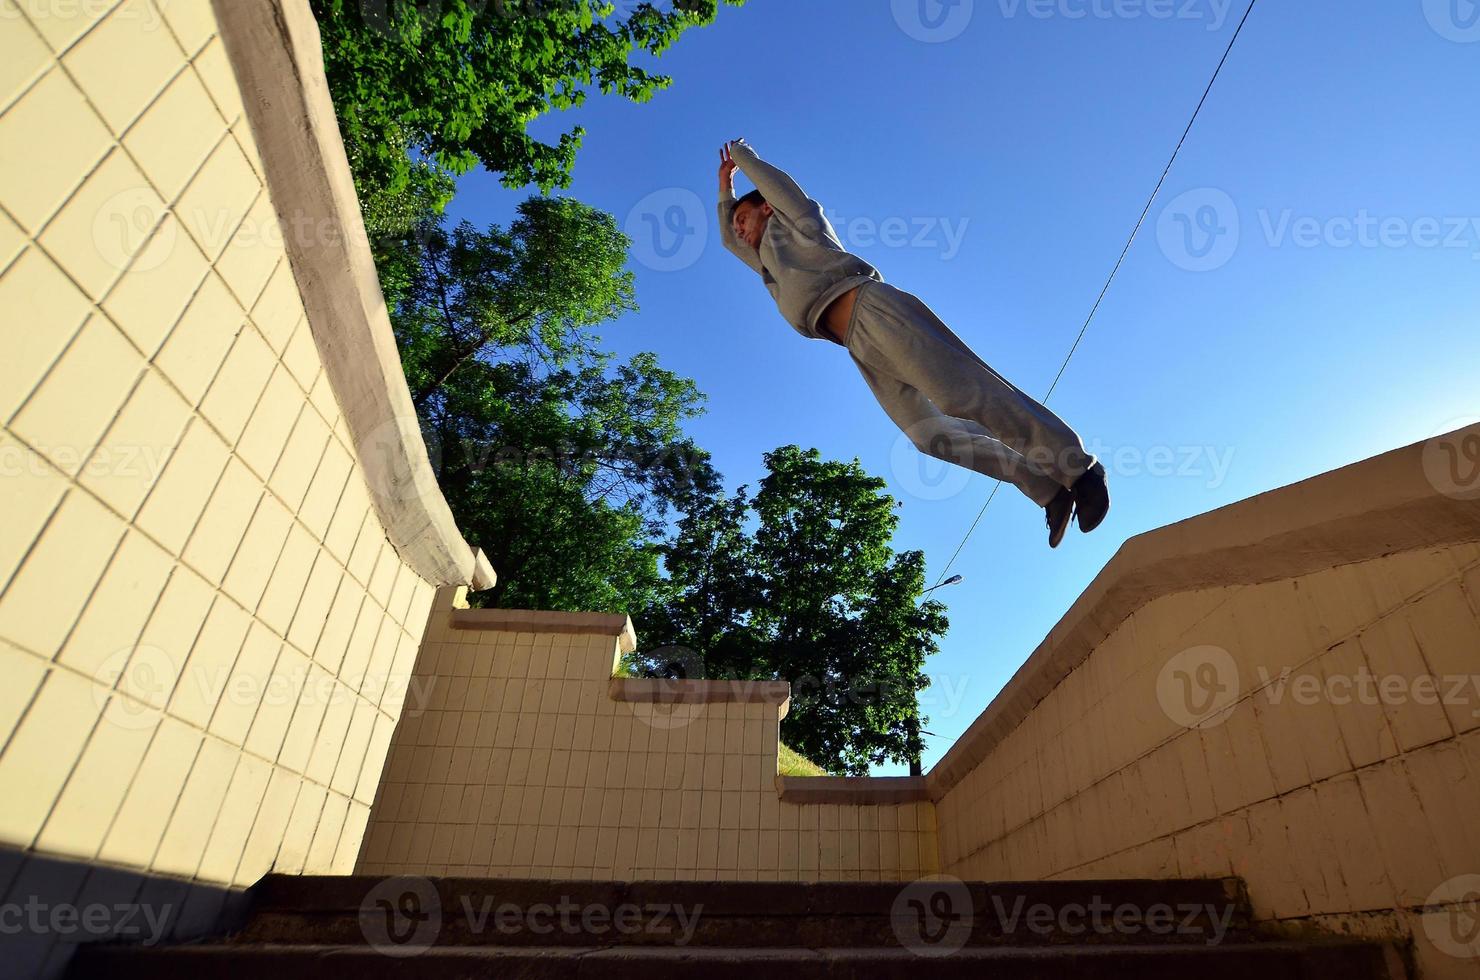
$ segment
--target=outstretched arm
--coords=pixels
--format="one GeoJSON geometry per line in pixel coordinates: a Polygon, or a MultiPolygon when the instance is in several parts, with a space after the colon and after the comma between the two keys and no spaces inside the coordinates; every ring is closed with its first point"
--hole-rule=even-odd
{"type": "Polygon", "coordinates": [[[728,149],[736,165],[755,185],[772,207],[794,220],[815,216],[822,210],[817,202],[809,198],[792,178],[784,171],[762,160],[742,138],[728,143],[728,149]]]}
{"type": "Polygon", "coordinates": [[[720,150],[718,217],[722,241],[726,249],[733,253],[757,273],[765,273],[757,251],[738,238],[735,232],[733,221],[736,198],[734,192],[733,175],[736,165],[726,146],[720,150]]]}

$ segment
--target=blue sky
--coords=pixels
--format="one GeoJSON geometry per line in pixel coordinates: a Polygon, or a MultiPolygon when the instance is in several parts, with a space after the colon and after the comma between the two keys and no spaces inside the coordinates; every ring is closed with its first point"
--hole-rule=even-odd
{"type": "MultiPolygon", "coordinates": [[[[707,414],[688,426],[733,489],[763,476],[762,453],[790,442],[864,465],[903,502],[895,548],[924,550],[933,584],[992,488],[990,479],[918,455],[878,407],[843,347],[803,338],[781,319],[759,279],[720,246],[713,212],[719,144],[740,135],[823,204],[846,246],[930,305],[984,360],[1034,396],[1046,392],[1243,12],[1245,0],[923,0],[752,0],[686,36],[654,65],[675,83],[642,106],[594,95],[583,108],[538,120],[531,130],[547,140],[577,122],[588,130],[569,194],[611,213],[630,231],[640,310],[597,331],[621,359],[647,349],[708,394],[707,414]]],[[[1472,105],[1480,68],[1480,8],[1469,0],[1261,0],[1116,281],[1050,403],[1108,463],[1114,506],[1104,526],[1049,551],[1040,511],[1009,486],[998,495],[951,569],[965,580],[931,594],[949,605],[950,630],[930,664],[928,767],[974,719],[1128,537],[1431,435],[1480,415],[1475,369],[1480,363],[1480,137],[1472,105]]],[[[451,214],[481,224],[506,223],[531,188],[511,192],[485,172],[465,176],[451,214]]]]}

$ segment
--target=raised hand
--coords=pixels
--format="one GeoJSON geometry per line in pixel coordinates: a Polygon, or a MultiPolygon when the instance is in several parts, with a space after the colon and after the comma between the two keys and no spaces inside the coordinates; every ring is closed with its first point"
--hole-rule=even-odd
{"type": "Polygon", "coordinates": [[[733,189],[733,175],[737,165],[730,154],[728,142],[720,150],[720,157],[719,178],[721,187],[733,189]]]}

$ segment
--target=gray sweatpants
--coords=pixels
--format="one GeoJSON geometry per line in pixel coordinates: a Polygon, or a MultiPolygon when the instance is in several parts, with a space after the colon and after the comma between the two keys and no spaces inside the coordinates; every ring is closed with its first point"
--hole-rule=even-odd
{"type": "Polygon", "coordinates": [[[921,452],[1013,484],[1037,504],[1044,507],[1061,487],[1068,487],[1094,463],[1076,432],[1055,414],[1007,381],[978,357],[921,299],[888,283],[872,281],[860,287],[845,340],[849,353],[883,409],[921,452]]]}

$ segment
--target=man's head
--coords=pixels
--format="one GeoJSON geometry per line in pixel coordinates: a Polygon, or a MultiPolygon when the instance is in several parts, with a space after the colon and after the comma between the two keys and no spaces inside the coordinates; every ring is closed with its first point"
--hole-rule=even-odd
{"type": "Polygon", "coordinates": [[[753,190],[737,200],[732,217],[736,236],[758,251],[767,224],[773,212],[771,205],[766,201],[759,190],[753,190]]]}

